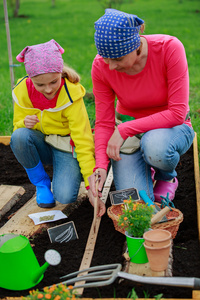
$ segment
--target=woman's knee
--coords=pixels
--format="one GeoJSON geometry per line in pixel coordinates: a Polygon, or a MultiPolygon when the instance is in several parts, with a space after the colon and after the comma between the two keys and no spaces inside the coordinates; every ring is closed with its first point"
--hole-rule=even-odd
{"type": "Polygon", "coordinates": [[[164,131],[158,130],[153,130],[148,132],[142,137],[141,144],[141,151],[145,162],[152,166],[159,168],[171,168],[171,166],[170,166],[173,160],[173,166],[174,164],[174,158],[175,160],[179,159],[179,155],[176,152],[174,148],[173,144],[168,143],[165,136],[164,131]]]}
{"type": "Polygon", "coordinates": [[[176,149],[176,147],[173,142],[168,139],[167,138],[164,130],[160,129],[161,130],[157,129],[158,130],[153,130],[144,135],[141,142],[141,149],[144,161],[148,164],[156,168],[161,169],[166,171],[170,171],[175,168],[180,158],[180,156],[176,149]]]}
{"type": "Polygon", "coordinates": [[[140,146],[141,144],[141,150],[143,157],[145,160],[147,162],[152,159],[152,156],[158,156],[159,153],[161,148],[160,147],[157,142],[158,142],[158,137],[156,133],[155,135],[155,131],[150,131],[146,133],[145,133],[142,138],[141,141],[140,146]]]}

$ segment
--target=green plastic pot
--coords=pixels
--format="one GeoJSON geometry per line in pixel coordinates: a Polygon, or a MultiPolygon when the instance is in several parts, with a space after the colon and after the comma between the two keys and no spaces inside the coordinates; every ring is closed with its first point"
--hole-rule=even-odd
{"type": "Polygon", "coordinates": [[[147,255],[146,252],[144,245],[144,238],[138,238],[129,236],[127,232],[125,232],[127,244],[129,256],[132,263],[143,264],[147,263],[148,261],[147,255]]]}
{"type": "Polygon", "coordinates": [[[10,233],[8,234],[0,235],[0,287],[11,290],[24,290],[29,289],[36,285],[43,279],[44,273],[47,268],[50,264],[55,265],[59,263],[61,259],[60,255],[57,251],[53,250],[49,250],[45,253],[45,257],[46,261],[43,266],[40,266],[33,251],[28,239],[24,236],[10,233]]]}

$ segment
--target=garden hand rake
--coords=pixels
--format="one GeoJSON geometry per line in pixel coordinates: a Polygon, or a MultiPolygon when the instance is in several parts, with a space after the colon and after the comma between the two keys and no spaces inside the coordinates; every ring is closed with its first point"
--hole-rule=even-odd
{"type": "Polygon", "coordinates": [[[70,285],[80,281],[84,282],[79,285],[74,286],[73,289],[79,288],[96,287],[110,285],[115,281],[117,277],[130,280],[134,282],[146,284],[163,285],[167,286],[184,287],[189,288],[200,289],[200,278],[176,277],[146,277],[128,273],[120,271],[122,267],[121,264],[110,264],[108,265],[102,265],[93,267],[80,271],[75,272],[61,277],[67,279],[67,280],[60,282],[64,284],[70,285]],[[84,276],[79,274],[87,272],[84,276]]]}

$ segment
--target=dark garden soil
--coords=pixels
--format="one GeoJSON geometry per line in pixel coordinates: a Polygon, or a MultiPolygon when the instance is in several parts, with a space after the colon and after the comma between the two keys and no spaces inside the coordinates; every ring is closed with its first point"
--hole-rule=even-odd
{"type": "MultiPolygon", "coordinates": [[[[198,236],[195,183],[194,176],[193,148],[191,147],[187,153],[181,157],[180,162],[177,167],[179,186],[174,201],[175,207],[183,212],[184,220],[180,225],[173,247],[173,276],[192,277],[200,277],[200,250],[198,236]]],[[[43,279],[35,288],[41,289],[45,286],[60,282],[59,277],[72,272],[79,270],[93,218],[93,210],[87,198],[78,203],[70,205],[71,210],[68,209],[66,213],[71,212],[67,220],[66,219],[51,223],[52,227],[72,220],[75,224],[79,239],[65,243],[51,243],[48,234],[46,230],[41,234],[37,236],[30,242],[40,265],[44,263],[44,254],[47,249],[55,249],[61,254],[62,260],[60,264],[54,267],[50,266],[45,273],[43,279]]],[[[133,282],[124,280],[119,282],[119,277],[114,284],[100,288],[88,288],[84,290],[82,298],[126,298],[131,290],[134,288],[139,298],[144,298],[144,292],[148,293],[150,298],[162,293],[164,298],[192,298],[192,289],[175,287],[167,287],[151,285],[138,285],[133,282]]],[[[115,230],[111,219],[105,214],[102,218],[97,240],[91,266],[114,263],[121,263],[123,266],[125,262],[123,256],[124,250],[125,236],[115,230]]],[[[0,184],[17,185],[23,186],[26,191],[21,200],[0,222],[0,227],[7,221],[10,214],[17,210],[33,196],[35,189],[29,182],[26,173],[16,160],[9,147],[0,143],[0,184]]],[[[15,297],[28,294],[28,291],[11,291],[0,288],[0,297],[15,297]]],[[[50,175],[52,175],[51,167],[46,169],[50,175]]],[[[107,206],[110,206],[110,201],[108,197],[107,206]]]]}

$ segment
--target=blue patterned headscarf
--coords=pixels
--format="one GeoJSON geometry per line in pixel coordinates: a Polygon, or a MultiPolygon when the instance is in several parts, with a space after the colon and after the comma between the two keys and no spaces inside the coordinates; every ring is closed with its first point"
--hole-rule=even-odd
{"type": "Polygon", "coordinates": [[[118,58],[123,56],[137,49],[140,45],[140,38],[139,34],[140,28],[144,21],[135,15],[130,14],[113,9],[106,9],[104,15],[99,19],[95,23],[95,44],[99,55],[105,58],[118,58]]]}

